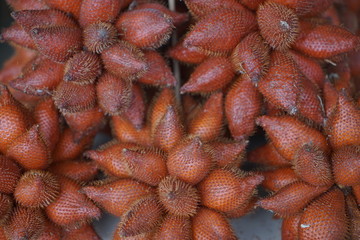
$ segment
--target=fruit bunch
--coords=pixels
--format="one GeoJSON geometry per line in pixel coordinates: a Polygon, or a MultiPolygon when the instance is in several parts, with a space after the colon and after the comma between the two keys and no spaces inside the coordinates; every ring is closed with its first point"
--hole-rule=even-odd
{"type": "Polygon", "coordinates": [[[114,234],[115,239],[237,239],[227,219],[245,215],[257,206],[271,210],[283,219],[283,239],[359,239],[360,169],[360,115],[358,93],[360,86],[360,49],[359,24],[360,2],[355,0],[186,0],[178,4],[186,13],[171,12],[165,5],[147,0],[6,0],[12,9],[13,24],[1,32],[0,41],[6,41],[15,47],[15,53],[0,72],[0,116],[0,178],[4,183],[0,189],[0,237],[14,239],[100,239],[90,225],[91,220],[100,216],[100,208],[122,218],[114,234]],[[250,136],[257,130],[257,124],[264,129],[269,139],[268,143],[248,154],[248,161],[262,165],[256,172],[241,170],[250,136]],[[113,140],[93,150],[87,150],[101,129],[111,129],[113,140]],[[181,66],[181,75],[190,77],[185,83],[175,77],[163,54],[188,65],[181,66]],[[174,46],[170,46],[169,39],[176,28],[183,32],[190,17],[191,26],[174,46]],[[271,196],[258,200],[257,191],[258,184],[273,192],[271,196]]]}
{"type": "Polygon", "coordinates": [[[94,178],[98,171],[94,164],[80,160],[81,154],[90,144],[95,134],[88,137],[79,142],[75,140],[70,128],[60,129],[59,114],[51,98],[46,99],[38,103],[33,111],[29,111],[13,98],[6,87],[2,85],[0,92],[0,178],[2,183],[0,189],[1,239],[31,239],[59,239],[63,236],[72,235],[76,238],[81,236],[83,229],[87,229],[86,235],[98,239],[97,235],[89,224],[93,218],[100,218],[101,210],[84,194],[79,192],[82,182],[88,181],[94,178]]]}
{"type": "Polygon", "coordinates": [[[198,64],[191,74],[189,79],[181,88],[181,92],[206,94],[216,91],[225,91],[225,113],[231,134],[236,139],[246,138],[255,131],[255,120],[261,113],[264,108],[268,112],[284,112],[317,125],[323,125],[325,116],[320,98],[324,88],[326,74],[330,75],[337,88],[341,88],[351,85],[352,80],[346,74],[350,73],[350,69],[347,54],[359,48],[360,44],[360,38],[356,35],[357,29],[357,21],[355,12],[351,16],[355,17],[356,24],[349,21],[345,22],[346,26],[342,26],[337,8],[344,8],[344,2],[335,3],[331,0],[311,1],[283,1],[279,0],[241,1],[228,0],[218,1],[184,0],[196,21],[193,27],[169,53],[170,56],[182,62],[193,64],[198,64]],[[264,96],[265,104],[261,101],[264,96]],[[337,65],[332,67],[330,63],[337,65]]]}
{"type": "Polygon", "coordinates": [[[360,238],[359,225],[360,210],[358,206],[360,202],[359,194],[360,172],[359,163],[360,151],[360,110],[358,105],[343,92],[339,92],[335,108],[328,120],[326,127],[322,132],[290,116],[263,116],[257,119],[257,123],[264,128],[271,142],[251,154],[249,158],[259,162],[270,158],[267,164],[275,167],[274,169],[264,172],[265,180],[263,186],[275,193],[271,196],[259,201],[258,205],[275,213],[284,218],[282,231],[283,239],[345,239],[350,235],[352,240],[360,238]]]}
{"type": "Polygon", "coordinates": [[[7,85],[17,99],[29,106],[33,105],[43,97],[50,96],[54,99],[55,104],[64,116],[67,123],[76,133],[78,140],[101,126],[105,115],[118,115],[124,113],[131,104],[134,93],[140,87],[135,84],[142,83],[156,85],[175,85],[175,79],[164,59],[155,49],[163,45],[169,38],[175,26],[181,23],[187,19],[187,14],[178,14],[157,3],[146,3],[129,5],[132,1],[120,1],[116,0],[102,1],[37,1],[37,5],[30,1],[12,1],[7,1],[14,10],[11,14],[15,21],[10,27],[2,31],[1,39],[9,42],[15,46],[16,52],[12,59],[8,61],[0,75],[0,81],[7,85]],[[88,119],[86,124],[83,119],[88,119]]]}
{"type": "Polygon", "coordinates": [[[247,142],[238,142],[223,138],[221,129],[223,124],[222,103],[222,93],[212,94],[196,112],[188,124],[184,125],[180,114],[183,110],[176,103],[174,90],[165,87],[153,101],[149,114],[147,124],[141,134],[142,140],[128,141],[121,136],[128,135],[133,135],[133,129],[114,123],[113,130],[116,136],[121,135],[117,139],[108,143],[96,150],[87,151],[85,155],[98,164],[108,177],[82,188],[83,192],[110,213],[122,217],[113,239],[124,239],[131,237],[155,239],[210,239],[214,237],[224,239],[237,239],[225,217],[240,217],[250,211],[254,207],[256,187],[263,179],[262,175],[242,172],[239,168],[245,148],[247,142]]]}

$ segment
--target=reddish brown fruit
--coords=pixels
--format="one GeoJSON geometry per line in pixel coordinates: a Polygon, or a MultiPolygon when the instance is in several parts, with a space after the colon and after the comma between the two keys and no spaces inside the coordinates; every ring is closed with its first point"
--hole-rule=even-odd
{"type": "Polygon", "coordinates": [[[290,161],[289,161],[279,154],[279,153],[274,146],[272,142],[270,142],[252,151],[248,154],[248,160],[251,162],[261,164],[266,166],[267,165],[281,167],[288,166],[290,165],[290,161]]]}
{"type": "Polygon", "coordinates": [[[128,143],[119,143],[116,141],[112,141],[102,146],[101,146],[99,150],[90,150],[84,153],[85,156],[95,161],[98,166],[107,172],[107,174],[119,177],[120,178],[129,177],[131,176],[131,172],[129,168],[128,163],[123,158],[123,149],[128,149],[135,150],[144,148],[136,144],[128,143]]]}
{"type": "Polygon", "coordinates": [[[201,110],[197,112],[197,113],[188,125],[188,133],[194,136],[198,136],[204,141],[213,141],[222,134],[223,126],[223,95],[220,91],[220,93],[215,93],[211,95],[203,105],[201,110]]]}
{"type": "Polygon", "coordinates": [[[60,111],[65,113],[70,112],[70,113],[83,111],[88,110],[95,107],[96,101],[96,90],[93,84],[84,85],[80,85],[70,82],[62,81],[57,87],[53,96],[55,104],[60,111]]]}
{"type": "Polygon", "coordinates": [[[252,10],[254,10],[258,9],[258,8],[260,5],[261,4],[266,1],[264,0],[240,0],[240,3],[252,10]]]}
{"type": "Polygon", "coordinates": [[[115,137],[121,142],[125,142],[134,143],[146,146],[152,146],[151,142],[150,127],[146,126],[140,129],[135,127],[127,118],[119,116],[114,116],[113,115],[111,124],[112,128],[112,131],[115,137]]]}
{"type": "Polygon", "coordinates": [[[275,170],[267,171],[265,171],[261,173],[265,178],[263,182],[262,181],[262,186],[268,190],[273,192],[277,192],[284,187],[292,183],[299,181],[300,179],[293,169],[289,167],[285,167],[283,168],[279,168],[275,170]]]}
{"type": "Polygon", "coordinates": [[[219,1],[215,0],[186,0],[184,1],[192,15],[197,19],[200,19],[204,17],[208,14],[216,10],[219,10],[223,8],[241,10],[245,10],[246,12],[246,8],[245,8],[235,0],[223,0],[219,1]]]}
{"type": "Polygon", "coordinates": [[[198,212],[194,217],[192,222],[193,236],[193,240],[208,239],[213,239],[211,238],[220,239],[235,240],[237,239],[235,235],[232,230],[230,225],[226,218],[220,213],[210,209],[205,208],[201,208],[198,212]]]}
{"type": "Polygon", "coordinates": [[[0,38],[0,42],[5,41],[17,44],[23,47],[31,49],[36,49],[36,47],[35,43],[29,34],[18,24],[14,23],[9,27],[1,31],[0,38]]]}
{"type": "Polygon", "coordinates": [[[169,39],[173,29],[173,21],[171,17],[158,10],[154,9],[134,9],[136,10],[126,12],[120,15],[116,23],[116,27],[121,35],[122,35],[122,39],[131,43],[140,48],[157,48],[161,46],[169,39]]]}
{"type": "Polygon", "coordinates": [[[243,141],[239,142],[226,139],[221,139],[213,142],[207,143],[213,148],[212,152],[215,160],[218,167],[227,167],[225,166],[234,167],[240,167],[240,165],[245,161],[244,157],[245,149],[247,145],[248,141],[243,141]]]}
{"type": "Polygon", "coordinates": [[[66,0],[44,0],[44,1],[49,7],[61,10],[65,12],[68,12],[75,16],[77,18],[79,17],[81,2],[83,1],[79,0],[68,1],[66,0]]]}
{"type": "Polygon", "coordinates": [[[232,63],[234,68],[238,73],[247,74],[252,81],[252,82],[257,83],[267,70],[270,61],[269,52],[269,48],[264,42],[261,36],[256,32],[247,35],[236,47],[233,51],[231,57],[232,63]]]}
{"type": "Polygon", "coordinates": [[[72,160],[77,158],[82,154],[85,149],[89,147],[92,141],[94,136],[92,135],[87,136],[82,139],[78,141],[75,140],[73,132],[68,128],[66,128],[60,137],[60,138],[53,153],[53,159],[55,162],[58,161],[63,161],[72,160]]]}
{"type": "Polygon", "coordinates": [[[350,223],[350,233],[351,239],[359,239],[360,235],[360,211],[358,207],[358,205],[353,195],[346,195],[345,198],[346,198],[347,216],[349,217],[350,223]]]}
{"type": "Polygon", "coordinates": [[[346,215],[345,202],[344,196],[340,189],[334,188],[322,195],[312,202],[306,209],[302,215],[299,225],[299,239],[307,239],[311,238],[318,239],[345,239],[348,234],[349,226],[349,221],[346,215]]]}
{"type": "Polygon", "coordinates": [[[161,181],[158,186],[158,195],[160,202],[168,213],[173,215],[180,216],[190,217],[195,215],[200,201],[200,197],[197,189],[189,184],[182,181],[172,176],[168,176],[161,181]]]}
{"type": "Polygon", "coordinates": [[[122,41],[116,44],[109,48],[104,51],[101,56],[106,69],[110,72],[119,77],[123,79],[133,79],[141,77],[148,69],[148,65],[145,60],[142,52],[134,46],[126,42],[122,41]]]}
{"type": "Polygon", "coordinates": [[[298,51],[313,57],[318,58],[324,59],[334,57],[340,54],[346,53],[354,50],[359,48],[360,41],[359,37],[355,35],[347,30],[341,27],[333,25],[319,25],[312,28],[300,28],[302,33],[296,41],[293,47],[298,51]],[[338,44],[333,44],[336,42],[338,44]]]}
{"type": "Polygon", "coordinates": [[[16,186],[18,181],[20,178],[21,174],[21,170],[15,162],[9,158],[8,158],[4,156],[0,156],[0,180],[3,184],[0,185],[0,192],[3,193],[10,194],[14,192],[16,186]]]}
{"type": "Polygon", "coordinates": [[[180,26],[186,22],[187,22],[189,18],[188,13],[180,13],[169,10],[168,8],[163,5],[156,2],[147,2],[145,1],[141,3],[134,9],[153,9],[161,11],[162,13],[171,17],[174,25],[176,26],[180,26]]]}
{"type": "Polygon", "coordinates": [[[117,216],[122,216],[132,205],[136,200],[152,193],[154,190],[145,184],[129,179],[121,179],[116,181],[108,183],[101,184],[97,186],[89,186],[83,187],[81,191],[85,193],[89,198],[95,201],[101,205],[108,212],[117,216]]]}
{"type": "Polygon", "coordinates": [[[326,116],[329,118],[333,113],[336,108],[338,97],[339,99],[339,92],[338,92],[330,81],[325,81],[323,89],[324,106],[325,108],[326,116]]]}
{"type": "Polygon", "coordinates": [[[131,1],[127,0],[123,1],[111,0],[90,0],[86,1],[82,1],[81,6],[79,20],[80,25],[83,27],[87,26],[93,23],[100,22],[110,22],[114,21],[118,14],[121,9],[127,5],[131,1]]]}
{"type": "Polygon", "coordinates": [[[343,146],[334,151],[331,158],[332,162],[333,170],[336,183],[343,186],[349,186],[358,185],[360,182],[360,146],[343,146]]]}
{"type": "Polygon", "coordinates": [[[132,206],[122,217],[121,221],[119,225],[119,232],[120,236],[127,237],[136,235],[148,232],[154,229],[161,219],[162,211],[159,205],[155,196],[151,195],[150,196],[144,197],[136,201],[132,206]]]}
{"type": "Polygon", "coordinates": [[[225,98],[225,115],[229,125],[229,127],[232,137],[238,140],[244,139],[253,134],[256,128],[255,119],[259,116],[261,112],[262,102],[261,96],[249,77],[245,75],[241,75],[233,84],[227,94],[225,98]]]}
{"type": "Polygon", "coordinates": [[[70,81],[79,84],[88,84],[93,83],[96,79],[101,73],[102,66],[100,58],[97,55],[84,51],[74,55],[66,64],[63,79],[66,81],[70,81]]]}
{"type": "Polygon", "coordinates": [[[10,221],[4,228],[7,239],[11,239],[18,240],[22,239],[37,240],[40,235],[43,231],[45,226],[44,227],[45,218],[43,214],[40,209],[36,209],[26,208],[18,206],[14,210],[11,217],[10,221]]]}
{"type": "Polygon", "coordinates": [[[291,9],[283,5],[271,2],[266,2],[265,4],[261,5],[257,11],[257,21],[259,26],[260,32],[262,36],[269,45],[273,48],[279,50],[284,50],[289,48],[295,41],[298,35],[299,29],[299,20],[295,12],[291,9]]]}
{"type": "Polygon", "coordinates": [[[44,1],[42,0],[41,0],[34,2],[29,1],[25,0],[6,0],[6,1],[10,6],[10,7],[16,11],[25,10],[30,10],[28,9],[34,10],[47,9],[48,7],[44,1]]]}
{"type": "Polygon", "coordinates": [[[57,110],[52,99],[51,98],[47,98],[37,104],[34,111],[34,118],[36,122],[39,126],[39,131],[46,145],[52,152],[60,137],[60,132],[59,115],[57,110]]]}
{"type": "MultiPolygon", "coordinates": [[[[11,215],[13,208],[13,198],[5,194],[1,193],[0,194],[0,225],[3,226],[5,225],[11,215]]],[[[3,239],[0,237],[1,240],[3,239]]],[[[1,236],[1,233],[0,235],[1,236]]]]}
{"type": "Polygon", "coordinates": [[[13,98],[10,93],[4,85],[0,85],[0,145],[0,152],[5,153],[8,147],[15,139],[21,135],[27,130],[28,120],[25,112],[19,104],[15,102],[13,98]]]}
{"type": "Polygon", "coordinates": [[[325,79],[325,75],[324,71],[321,66],[316,60],[309,57],[303,55],[295,51],[289,50],[290,55],[298,67],[301,72],[305,75],[305,77],[314,83],[321,89],[323,88],[325,79]]]}
{"type": "Polygon", "coordinates": [[[29,62],[24,68],[21,75],[9,82],[9,85],[13,88],[28,94],[40,96],[49,95],[56,87],[60,83],[62,79],[64,69],[63,65],[44,58],[38,58],[33,61],[29,62]]]}
{"type": "Polygon", "coordinates": [[[344,94],[339,94],[337,103],[336,108],[333,113],[329,118],[328,125],[328,134],[330,139],[330,143],[333,148],[338,148],[342,146],[349,145],[360,145],[360,110],[352,100],[344,94]]]}
{"type": "Polygon", "coordinates": [[[50,173],[45,171],[31,170],[22,175],[15,189],[14,196],[17,202],[21,205],[27,207],[40,207],[42,208],[47,206],[51,203],[58,197],[60,190],[60,184],[56,176],[50,173]]]}
{"type": "Polygon", "coordinates": [[[72,18],[71,18],[63,12],[55,9],[48,9],[44,10],[25,10],[21,11],[13,12],[11,14],[15,21],[23,27],[25,31],[29,33],[34,28],[39,27],[44,28],[54,26],[60,26],[77,28],[77,25],[72,18]]]}
{"type": "Polygon", "coordinates": [[[104,112],[97,106],[89,110],[79,112],[71,113],[67,113],[63,114],[67,124],[74,134],[74,139],[75,141],[79,141],[83,138],[87,136],[92,134],[100,129],[105,125],[106,121],[104,116],[104,112]]]}
{"type": "Polygon", "coordinates": [[[167,63],[161,55],[155,51],[146,51],[144,56],[148,64],[148,70],[143,76],[138,79],[138,82],[146,84],[155,85],[155,86],[164,85],[168,87],[170,86],[174,86],[176,84],[176,80],[172,73],[171,69],[170,68],[167,63]]]}
{"type": "Polygon", "coordinates": [[[294,159],[298,150],[306,144],[312,144],[316,148],[328,154],[328,147],[327,142],[325,137],[322,133],[315,129],[308,126],[304,123],[294,118],[289,116],[271,117],[263,116],[257,119],[257,123],[264,128],[278,152],[284,157],[289,160],[294,159]]]}
{"type": "Polygon", "coordinates": [[[355,197],[358,204],[360,203],[360,185],[354,185],[356,186],[352,186],[353,193],[355,197]]]}
{"type": "Polygon", "coordinates": [[[89,240],[101,240],[101,239],[98,235],[94,229],[92,225],[88,224],[85,225],[79,228],[71,229],[64,229],[63,232],[63,238],[61,239],[72,240],[84,239],[89,240]]]}
{"type": "Polygon", "coordinates": [[[95,206],[86,196],[86,195],[80,192],[81,187],[76,182],[65,177],[59,177],[61,188],[59,196],[56,200],[46,207],[46,213],[49,218],[55,223],[62,226],[70,225],[75,224],[81,224],[86,222],[94,218],[99,218],[101,214],[100,209],[95,206]]]}
{"type": "Polygon", "coordinates": [[[167,174],[165,159],[164,154],[156,150],[138,149],[131,149],[124,148],[122,151],[122,160],[125,161],[130,173],[130,176],[138,180],[146,183],[152,186],[156,186],[167,174]]]}
{"type": "Polygon", "coordinates": [[[30,130],[26,132],[11,143],[7,150],[6,155],[16,160],[20,165],[26,169],[44,169],[49,165],[50,161],[50,152],[43,139],[39,130],[39,125],[34,125],[30,130]]]}
{"type": "Polygon", "coordinates": [[[184,128],[181,121],[179,116],[175,109],[171,106],[169,106],[166,113],[164,115],[160,122],[159,122],[153,135],[153,141],[154,145],[159,147],[162,149],[167,152],[179,142],[183,137],[185,135],[184,128]]]}
{"type": "Polygon", "coordinates": [[[180,90],[182,94],[190,92],[191,93],[206,93],[215,91],[224,88],[227,84],[231,82],[235,74],[232,68],[232,65],[229,59],[225,57],[212,57],[203,61],[200,65],[196,67],[194,71],[190,76],[189,80],[182,86],[180,90]]]}
{"type": "Polygon", "coordinates": [[[174,216],[174,215],[169,214],[164,217],[164,218],[161,224],[158,229],[157,229],[154,237],[155,239],[164,240],[170,239],[177,240],[190,240],[191,232],[191,222],[189,218],[187,217],[174,216]]]}
{"type": "Polygon", "coordinates": [[[112,24],[104,22],[98,22],[87,26],[84,30],[83,34],[84,42],[84,46],[90,51],[94,53],[98,53],[99,54],[110,47],[114,44],[118,42],[118,35],[119,35],[116,29],[112,24]]]}
{"type": "Polygon", "coordinates": [[[276,107],[283,109],[292,114],[296,113],[298,111],[297,106],[298,99],[300,92],[300,88],[301,84],[299,71],[295,63],[292,59],[288,53],[284,52],[277,51],[273,51],[271,55],[271,61],[268,73],[263,77],[259,83],[259,90],[270,103],[276,107]]]}
{"type": "Polygon", "coordinates": [[[30,32],[33,39],[37,47],[39,52],[45,56],[53,61],[58,62],[64,62],[69,59],[72,55],[80,50],[82,45],[81,32],[79,28],[60,26],[53,26],[55,27],[43,28],[33,28],[30,32]]]}
{"type": "Polygon", "coordinates": [[[60,240],[62,239],[62,235],[61,228],[58,226],[57,226],[50,221],[49,220],[45,220],[44,226],[44,230],[38,238],[37,240],[60,240]]]}
{"type": "Polygon", "coordinates": [[[59,162],[51,165],[49,169],[50,172],[64,176],[74,180],[78,182],[88,182],[94,178],[97,174],[98,173],[98,169],[94,162],[76,161],[62,161],[64,162],[59,162]]]}
{"type": "Polygon", "coordinates": [[[299,214],[292,216],[288,217],[283,220],[281,232],[281,236],[283,240],[291,240],[298,239],[298,233],[299,225],[301,217],[301,214],[299,214]]]}
{"type": "Polygon", "coordinates": [[[276,193],[276,194],[258,201],[258,205],[265,209],[273,211],[282,217],[287,217],[299,213],[309,203],[313,200],[313,198],[318,196],[329,188],[329,186],[321,187],[317,186],[317,187],[313,186],[301,181],[298,181],[286,186],[276,193]]]}
{"type": "Polygon", "coordinates": [[[112,115],[119,115],[126,111],[130,105],[131,101],[131,86],[130,82],[120,78],[114,76],[108,73],[104,73],[99,79],[96,87],[96,91],[99,105],[105,114],[112,115]]]}
{"type": "Polygon", "coordinates": [[[302,16],[314,16],[319,14],[323,12],[328,8],[330,7],[333,2],[333,0],[317,0],[319,1],[304,0],[300,1],[296,0],[272,0],[270,1],[275,2],[286,6],[290,8],[294,9],[297,15],[302,16]]]}
{"type": "Polygon", "coordinates": [[[176,109],[177,104],[176,106],[175,94],[174,89],[170,88],[165,88],[160,91],[160,92],[152,102],[152,104],[150,108],[149,120],[151,128],[151,133],[153,133],[156,129],[158,125],[168,110],[169,105],[170,106],[174,108],[175,111],[176,109]]]}
{"type": "Polygon", "coordinates": [[[256,197],[252,197],[249,201],[235,209],[231,211],[225,212],[225,216],[228,218],[239,218],[249,213],[255,209],[256,207],[256,203],[257,199],[256,197]]]}
{"type": "Polygon", "coordinates": [[[241,173],[235,170],[215,169],[199,184],[199,190],[201,197],[201,203],[205,206],[220,211],[225,212],[232,211],[238,208],[244,204],[248,203],[255,192],[256,187],[264,180],[264,177],[260,175],[246,176],[242,176],[241,173]]]}
{"type": "Polygon", "coordinates": [[[311,144],[306,144],[301,147],[296,154],[293,163],[295,172],[302,180],[315,186],[321,186],[333,184],[333,179],[331,170],[331,166],[325,153],[315,147],[311,144]]]}
{"type": "Polygon", "coordinates": [[[127,111],[123,113],[123,117],[124,116],[132,123],[135,128],[139,129],[143,127],[145,118],[145,111],[146,105],[144,97],[144,93],[140,85],[141,84],[133,84],[132,87],[132,96],[130,105],[127,111]]]}
{"type": "Polygon", "coordinates": [[[298,103],[298,107],[299,115],[308,119],[314,123],[321,126],[324,124],[324,117],[325,113],[324,113],[322,100],[320,94],[320,92],[316,85],[308,79],[306,77],[302,76],[301,80],[302,84],[302,88],[300,93],[299,96],[298,103]]]}
{"type": "Polygon", "coordinates": [[[168,158],[167,163],[168,170],[170,175],[177,177],[181,180],[188,183],[193,185],[198,183],[207,175],[211,168],[213,163],[213,159],[211,154],[207,146],[201,141],[199,137],[190,137],[185,139],[181,142],[175,146],[169,154],[168,158]]]}
{"type": "Polygon", "coordinates": [[[195,24],[191,32],[188,33],[184,40],[184,46],[186,47],[190,46],[195,47],[208,54],[214,55],[221,55],[229,53],[238,43],[240,39],[250,32],[256,29],[256,20],[254,14],[244,8],[244,10],[230,9],[220,9],[207,15],[195,24]]]}
{"type": "Polygon", "coordinates": [[[191,64],[199,64],[204,61],[207,57],[205,53],[201,52],[200,50],[195,47],[188,46],[184,47],[184,41],[182,40],[179,42],[173,47],[168,51],[168,55],[173,58],[179,61],[191,64]]]}

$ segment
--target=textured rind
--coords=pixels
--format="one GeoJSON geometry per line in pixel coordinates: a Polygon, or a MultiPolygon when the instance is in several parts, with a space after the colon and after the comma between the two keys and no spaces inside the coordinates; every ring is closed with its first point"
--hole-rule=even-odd
{"type": "Polygon", "coordinates": [[[259,26],[260,32],[262,36],[265,40],[271,47],[279,50],[283,50],[289,48],[295,41],[298,35],[299,29],[299,21],[298,17],[295,12],[291,9],[283,5],[271,2],[267,2],[260,6],[257,11],[257,21],[259,26]]]}
{"type": "Polygon", "coordinates": [[[329,58],[345,53],[352,51],[359,47],[359,37],[350,32],[344,28],[338,26],[332,25],[319,25],[309,29],[305,29],[299,28],[302,33],[293,46],[298,51],[312,57],[323,59],[329,58]]]}
{"type": "Polygon", "coordinates": [[[289,184],[271,196],[263,199],[258,202],[258,205],[265,209],[273,211],[277,214],[282,217],[287,217],[301,212],[313,199],[321,194],[329,188],[329,186],[320,187],[316,187],[301,181],[300,181],[289,184]]]}
{"type": "Polygon", "coordinates": [[[180,89],[181,93],[187,93],[185,92],[196,93],[207,93],[222,89],[229,83],[230,83],[234,76],[235,75],[230,61],[227,57],[210,57],[197,66],[194,70],[189,79],[180,89]]]}
{"type": "Polygon", "coordinates": [[[217,138],[222,135],[224,114],[223,111],[223,95],[220,91],[219,93],[215,93],[210,96],[206,101],[202,107],[196,114],[193,119],[189,122],[188,127],[188,134],[195,136],[198,136],[201,140],[206,141],[211,141],[217,138]]]}
{"type": "Polygon", "coordinates": [[[81,186],[74,181],[69,179],[65,177],[59,177],[60,187],[60,193],[58,198],[53,202],[45,208],[46,213],[49,218],[55,223],[62,226],[72,225],[76,224],[81,225],[95,218],[100,218],[101,212],[99,208],[95,206],[93,202],[84,194],[80,192],[81,186]]]}
{"type": "Polygon", "coordinates": [[[247,137],[252,135],[256,128],[255,119],[260,115],[261,111],[262,104],[262,100],[261,96],[256,88],[251,81],[246,75],[242,75],[231,85],[230,89],[227,93],[225,99],[225,115],[228,122],[229,127],[232,137],[237,140],[246,139],[247,137]]]}
{"type": "Polygon", "coordinates": [[[270,57],[270,64],[268,72],[264,76],[260,81],[258,85],[258,89],[264,96],[266,100],[277,108],[280,108],[292,114],[296,113],[298,111],[297,106],[300,93],[301,85],[301,77],[298,69],[295,63],[287,52],[273,51],[270,57]]]}
{"type": "Polygon", "coordinates": [[[140,48],[157,48],[161,46],[169,39],[173,29],[173,20],[171,17],[156,9],[134,9],[136,10],[125,12],[120,16],[115,24],[119,32],[122,36],[122,39],[131,43],[140,48]]]}
{"type": "Polygon", "coordinates": [[[263,116],[257,119],[257,123],[262,126],[272,141],[272,143],[276,149],[282,156],[290,161],[294,158],[297,151],[305,144],[311,144],[327,154],[329,150],[325,136],[321,132],[290,116],[263,116]]]}
{"type": "Polygon", "coordinates": [[[339,148],[334,151],[331,158],[332,162],[333,169],[335,181],[338,184],[344,186],[352,186],[360,184],[360,146],[344,146],[339,148]]]}
{"type": "Polygon", "coordinates": [[[311,239],[345,239],[348,234],[349,228],[349,221],[346,213],[344,196],[340,189],[335,187],[322,195],[313,201],[306,209],[302,215],[300,220],[299,227],[299,240],[311,239]]]}
{"type": "Polygon", "coordinates": [[[235,240],[237,239],[229,223],[223,214],[211,209],[205,208],[200,208],[198,212],[195,216],[192,221],[193,237],[194,240],[207,239],[220,239],[235,240]]]}
{"type": "Polygon", "coordinates": [[[208,173],[213,165],[213,161],[211,153],[208,150],[199,137],[190,137],[177,144],[168,155],[167,166],[170,175],[177,177],[185,182],[192,184],[196,184],[200,182],[208,173]]]}
{"type": "Polygon", "coordinates": [[[252,82],[257,83],[266,72],[268,68],[270,61],[270,57],[269,48],[262,37],[256,32],[247,35],[235,48],[232,52],[231,57],[232,63],[234,68],[238,73],[247,74],[252,81],[252,82]]]}
{"type": "Polygon", "coordinates": [[[184,47],[195,47],[211,55],[220,55],[228,53],[237,45],[240,39],[250,32],[256,29],[256,23],[255,16],[249,10],[225,9],[220,9],[207,15],[199,21],[196,24],[186,36],[184,40],[184,47]]]}
{"type": "Polygon", "coordinates": [[[199,189],[201,197],[201,203],[205,206],[220,211],[224,212],[228,212],[234,210],[238,208],[242,205],[248,203],[254,192],[257,185],[261,183],[264,179],[261,175],[249,176],[242,177],[234,170],[214,169],[199,185],[199,189]]]}
{"type": "Polygon", "coordinates": [[[83,187],[81,191],[85,193],[88,197],[97,203],[108,212],[117,216],[122,216],[132,205],[136,200],[152,193],[153,191],[150,187],[143,183],[138,182],[134,180],[128,179],[122,179],[108,183],[101,184],[97,186],[89,186],[83,187]]]}

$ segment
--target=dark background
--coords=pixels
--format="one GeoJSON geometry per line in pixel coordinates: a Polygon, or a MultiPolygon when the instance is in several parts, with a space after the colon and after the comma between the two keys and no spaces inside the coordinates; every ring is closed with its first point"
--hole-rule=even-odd
{"type": "MultiPolygon", "coordinates": [[[[6,0],[0,0],[0,31],[6,27],[8,27],[12,21],[10,14],[11,10],[10,9],[7,5],[5,1],[6,0]]],[[[0,43],[0,69],[3,65],[4,61],[10,57],[13,52],[13,51],[10,45],[6,43],[0,43]]]]}

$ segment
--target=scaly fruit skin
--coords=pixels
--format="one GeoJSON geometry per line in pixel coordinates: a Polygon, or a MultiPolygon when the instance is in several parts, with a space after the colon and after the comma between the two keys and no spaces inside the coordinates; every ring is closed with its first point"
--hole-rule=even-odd
{"type": "MultiPolygon", "coordinates": [[[[223,131],[215,131],[223,126],[221,108],[223,100],[223,93],[214,93],[208,99],[197,111],[193,119],[184,127],[179,113],[181,109],[176,103],[173,89],[164,88],[153,100],[147,124],[138,130],[149,128],[145,133],[149,135],[147,145],[127,141],[116,134],[118,141],[114,140],[97,150],[86,151],[86,156],[96,162],[108,177],[100,182],[81,188],[83,192],[110,213],[121,216],[121,221],[115,234],[114,239],[133,237],[140,238],[149,233],[149,239],[156,239],[166,237],[172,239],[198,239],[215,234],[221,238],[232,239],[236,238],[227,220],[227,216],[238,217],[244,215],[253,208],[255,200],[256,186],[264,180],[263,176],[253,173],[245,173],[237,168],[241,163],[242,153],[245,149],[247,141],[237,141],[221,138],[223,131]],[[210,221],[205,228],[198,221],[205,221],[210,221]],[[183,225],[172,225],[175,221],[183,225]],[[166,228],[171,224],[171,229],[166,228]]],[[[131,135],[134,127],[129,123],[130,128],[123,125],[121,131],[123,137],[128,131],[131,135]]],[[[119,125],[113,124],[114,132],[117,133],[119,125]]]]}

